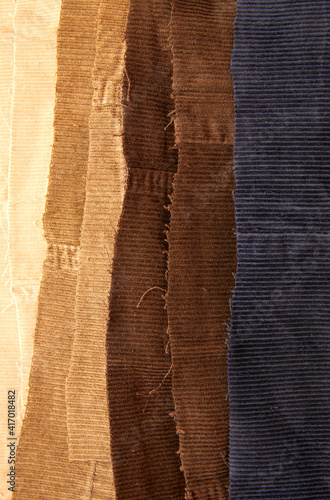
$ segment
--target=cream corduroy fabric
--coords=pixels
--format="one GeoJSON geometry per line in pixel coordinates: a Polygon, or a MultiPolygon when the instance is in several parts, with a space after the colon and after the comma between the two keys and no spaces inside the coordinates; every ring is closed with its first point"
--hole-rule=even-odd
{"type": "Polygon", "coordinates": [[[59,19],[61,0],[17,0],[14,20],[15,38],[14,79],[11,155],[9,178],[9,252],[11,284],[17,310],[20,346],[21,366],[21,388],[23,412],[27,401],[28,383],[33,347],[33,341],[37,312],[38,297],[43,263],[45,257],[46,245],[43,237],[41,220],[44,209],[52,143],[56,76],[56,36],[59,19]]]}
{"type": "MultiPolygon", "coordinates": [[[[18,331],[15,303],[10,288],[10,279],[8,253],[8,184],[12,96],[13,74],[14,40],[13,18],[16,4],[11,0],[1,0],[0,5],[0,132],[0,499],[5,500],[11,500],[11,494],[7,483],[9,470],[8,457],[9,453],[8,442],[8,390],[16,390],[16,416],[20,409],[18,395],[20,384],[20,361],[18,331]]],[[[19,420],[16,418],[16,430],[19,431],[19,420]]]]}

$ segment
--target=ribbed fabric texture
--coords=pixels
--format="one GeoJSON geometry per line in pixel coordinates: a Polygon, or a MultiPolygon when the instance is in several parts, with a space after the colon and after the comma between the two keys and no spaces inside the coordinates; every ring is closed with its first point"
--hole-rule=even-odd
{"type": "Polygon", "coordinates": [[[329,469],[330,420],[329,401],[329,293],[328,270],[329,242],[329,136],[329,1],[238,1],[232,68],[234,78],[236,118],[235,153],[236,193],[235,197],[238,235],[238,269],[233,303],[229,358],[230,429],[230,491],[232,500],[251,499],[325,499],[330,497],[329,469]]]}
{"type": "MultiPolygon", "coordinates": [[[[33,0],[0,1],[5,20],[0,20],[0,71],[0,288],[2,391],[0,395],[0,444],[7,452],[7,390],[17,390],[17,439],[15,500],[321,500],[330,498],[329,214],[330,6],[327,0],[33,0]],[[40,288],[27,407],[20,436],[21,401],[26,402],[34,325],[44,246],[40,216],[45,201],[43,228],[47,247],[40,288]],[[61,7],[57,38],[57,70],[54,108],[55,32],[61,7]],[[20,368],[23,393],[18,390],[20,368]],[[44,199],[49,164],[48,193],[44,199]]],[[[0,497],[11,500],[7,485],[8,462],[0,460],[0,497]]]]}
{"type": "Polygon", "coordinates": [[[43,218],[45,236],[47,241],[70,245],[79,245],[81,228],[85,201],[86,177],[89,149],[89,119],[92,103],[93,90],[91,77],[95,56],[96,32],[98,8],[100,0],[93,0],[88,3],[82,3],[82,0],[62,0],[60,23],[57,36],[57,75],[53,146],[51,158],[51,165],[45,211],[43,218]]]}
{"type": "MultiPolygon", "coordinates": [[[[69,462],[65,397],[65,381],[68,374],[75,322],[74,314],[79,252],[80,228],[83,216],[84,200],[89,143],[88,122],[92,101],[92,70],[95,56],[96,24],[99,4],[98,0],[87,2],[79,0],[68,0],[62,2],[57,44],[58,71],[57,75],[54,135],[54,140],[44,223],[47,242],[47,253],[44,265],[40,293],[27,407],[17,452],[16,467],[16,490],[13,496],[14,500],[93,500],[93,480],[100,477],[93,462],[69,462]]],[[[112,499],[111,473],[108,473],[107,498],[112,499]]],[[[98,483],[96,491],[101,489],[98,483]]]]}
{"type": "Polygon", "coordinates": [[[108,314],[108,299],[110,288],[115,234],[122,207],[125,184],[125,165],[121,133],[122,129],[120,93],[124,69],[125,35],[129,1],[125,0],[102,0],[100,6],[93,77],[94,90],[92,111],[89,122],[90,132],[89,156],[86,187],[86,197],[80,247],[77,291],[76,296],[76,326],[69,373],[66,390],[69,454],[71,460],[93,460],[110,462],[110,439],[106,373],[106,337],[108,314]],[[97,433],[95,426],[97,419],[97,433]]]}
{"type": "Polygon", "coordinates": [[[171,67],[170,52],[167,41],[170,12],[170,3],[166,1],[131,0],[126,39],[125,78],[123,91],[124,125],[123,135],[125,156],[128,168],[128,177],[124,202],[116,242],[110,297],[110,311],[107,342],[108,356],[108,385],[112,458],[117,498],[123,500],[179,500],[184,498],[184,481],[177,452],[179,445],[174,422],[170,415],[174,408],[171,389],[171,362],[167,343],[167,319],[164,296],[166,289],[165,273],[167,260],[165,231],[169,221],[168,205],[176,163],[176,152],[172,149],[174,137],[172,124],[168,115],[173,109],[171,97],[171,67]]]}
{"type": "Polygon", "coordinates": [[[110,299],[110,316],[108,336],[108,375],[111,447],[116,493],[122,500],[145,499],[184,499],[184,483],[177,452],[179,445],[174,423],[170,415],[174,409],[171,388],[170,358],[167,347],[167,317],[164,304],[166,260],[165,225],[168,221],[168,212],[163,206],[167,204],[172,182],[172,174],[148,169],[131,169],[116,244],[110,299]]]}
{"type": "MultiPolygon", "coordinates": [[[[10,286],[10,272],[8,258],[8,218],[9,162],[12,107],[13,79],[14,37],[13,17],[16,5],[10,0],[2,0],[1,5],[0,28],[0,107],[1,111],[0,122],[0,326],[0,436],[0,499],[11,500],[11,491],[8,491],[8,459],[7,447],[8,441],[8,390],[16,390],[18,395],[20,387],[20,356],[17,317],[14,299],[10,286]]],[[[16,414],[20,414],[19,398],[17,397],[17,410],[16,414]]],[[[17,433],[19,432],[19,420],[16,419],[17,433]]]]}
{"type": "Polygon", "coordinates": [[[13,113],[11,135],[11,152],[9,178],[9,253],[11,284],[17,311],[20,342],[21,374],[21,397],[24,410],[27,401],[28,385],[32,356],[34,332],[36,321],[39,290],[43,263],[46,251],[46,245],[43,235],[41,219],[44,211],[51,152],[53,133],[56,69],[56,38],[61,4],[59,0],[45,0],[41,2],[42,8],[37,9],[35,0],[17,0],[14,19],[15,39],[13,113]]]}
{"type": "Polygon", "coordinates": [[[229,473],[228,464],[229,442],[229,412],[227,398],[227,338],[230,319],[230,300],[234,283],[233,274],[236,270],[235,223],[234,203],[232,193],[234,187],[233,156],[234,109],[232,80],[230,72],[231,54],[236,3],[232,1],[215,2],[211,0],[200,2],[174,0],[171,22],[171,40],[173,52],[173,85],[175,104],[175,137],[179,155],[178,171],[175,177],[172,200],[170,229],[168,237],[169,245],[168,287],[167,302],[175,407],[174,417],[180,439],[180,454],[186,481],[186,499],[228,499],[229,473]]]}

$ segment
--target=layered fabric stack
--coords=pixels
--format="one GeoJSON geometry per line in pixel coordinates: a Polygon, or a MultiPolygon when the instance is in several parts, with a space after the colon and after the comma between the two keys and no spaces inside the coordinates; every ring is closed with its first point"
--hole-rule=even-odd
{"type": "MultiPolygon", "coordinates": [[[[1,410],[6,418],[8,390],[17,392],[14,486],[8,481],[9,463],[1,462],[0,497],[6,500],[318,500],[330,498],[330,443],[329,232],[329,110],[330,59],[328,37],[330,6],[326,0],[17,0],[14,4],[1,0],[3,11],[12,15],[1,27],[5,41],[1,55],[5,78],[0,89],[4,133],[1,140],[1,228],[1,301],[4,335],[14,357],[3,359],[1,410]]],[[[5,453],[8,439],[7,425],[1,425],[5,453]]]]}

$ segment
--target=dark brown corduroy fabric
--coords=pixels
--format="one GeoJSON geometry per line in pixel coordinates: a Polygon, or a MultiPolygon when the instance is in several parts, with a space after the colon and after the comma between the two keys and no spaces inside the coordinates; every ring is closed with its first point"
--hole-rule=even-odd
{"type": "Polygon", "coordinates": [[[108,353],[108,386],[112,459],[116,492],[119,500],[181,500],[184,496],[184,480],[178,454],[179,444],[174,422],[170,415],[174,408],[171,387],[171,362],[167,347],[167,316],[164,297],[166,284],[165,276],[167,259],[165,230],[169,218],[168,205],[176,163],[176,153],[173,149],[174,133],[173,124],[167,127],[170,120],[168,115],[174,107],[171,98],[171,62],[167,39],[171,2],[132,0],[128,19],[126,63],[126,80],[124,86],[124,152],[129,171],[122,215],[120,220],[115,250],[110,298],[110,314],[107,343],[108,353]]]}
{"type": "Polygon", "coordinates": [[[173,86],[176,112],[175,123],[175,134],[179,152],[179,162],[173,190],[169,239],[169,259],[167,300],[175,408],[174,416],[180,438],[180,455],[186,479],[186,499],[217,500],[228,498],[229,471],[228,466],[229,442],[227,388],[227,326],[230,320],[230,303],[236,266],[235,218],[232,191],[234,187],[233,160],[234,106],[230,66],[235,8],[235,1],[178,1],[174,0],[171,24],[171,36],[173,51],[173,86]]]}

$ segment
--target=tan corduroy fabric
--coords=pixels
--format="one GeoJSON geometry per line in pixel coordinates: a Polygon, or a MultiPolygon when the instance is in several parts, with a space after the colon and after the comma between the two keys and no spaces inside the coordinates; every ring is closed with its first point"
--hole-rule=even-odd
{"type": "MultiPolygon", "coordinates": [[[[16,463],[17,477],[15,500],[90,500],[98,496],[93,497],[93,479],[100,477],[93,462],[70,462],[68,454],[65,395],[65,381],[68,374],[75,322],[74,313],[79,253],[80,231],[83,215],[89,144],[88,122],[91,109],[93,88],[91,76],[95,55],[96,31],[99,0],[86,2],[82,0],[63,0],[57,40],[57,60],[58,64],[54,129],[54,139],[45,214],[43,220],[47,243],[47,251],[40,291],[28,401],[19,444],[16,463]]],[[[109,488],[104,498],[111,498],[111,478],[108,474],[109,488]]],[[[105,485],[97,485],[96,491],[105,485]]]]}
{"type": "MultiPolygon", "coordinates": [[[[19,374],[20,364],[18,330],[15,304],[10,288],[10,280],[8,256],[8,180],[10,141],[11,115],[13,73],[14,39],[13,17],[16,4],[10,0],[1,0],[0,5],[0,132],[0,499],[5,500],[11,500],[11,495],[7,483],[9,470],[8,457],[8,407],[8,390],[15,390],[18,397],[20,379],[19,374]]],[[[17,432],[19,422],[16,418],[17,432]]],[[[20,403],[16,397],[16,405],[20,403]]]]}
{"type": "Polygon", "coordinates": [[[43,0],[37,3],[33,0],[17,0],[14,20],[15,38],[14,78],[11,155],[9,178],[9,254],[12,291],[15,298],[18,320],[20,341],[22,402],[24,410],[27,401],[28,383],[32,355],[34,331],[36,321],[38,297],[42,270],[46,247],[42,232],[42,216],[44,209],[52,142],[56,72],[56,34],[59,20],[60,0],[43,0]]]}
{"type": "Polygon", "coordinates": [[[122,146],[120,93],[124,64],[125,45],[124,41],[129,4],[128,0],[101,0],[97,34],[96,55],[93,73],[94,94],[92,111],[90,119],[90,144],[85,207],[82,231],[76,300],[76,328],[69,375],[66,390],[67,414],[70,459],[106,461],[110,460],[110,445],[109,422],[106,381],[106,353],[105,346],[108,312],[108,299],[110,287],[114,242],[118,220],[121,212],[125,183],[125,163],[122,146]]]}

